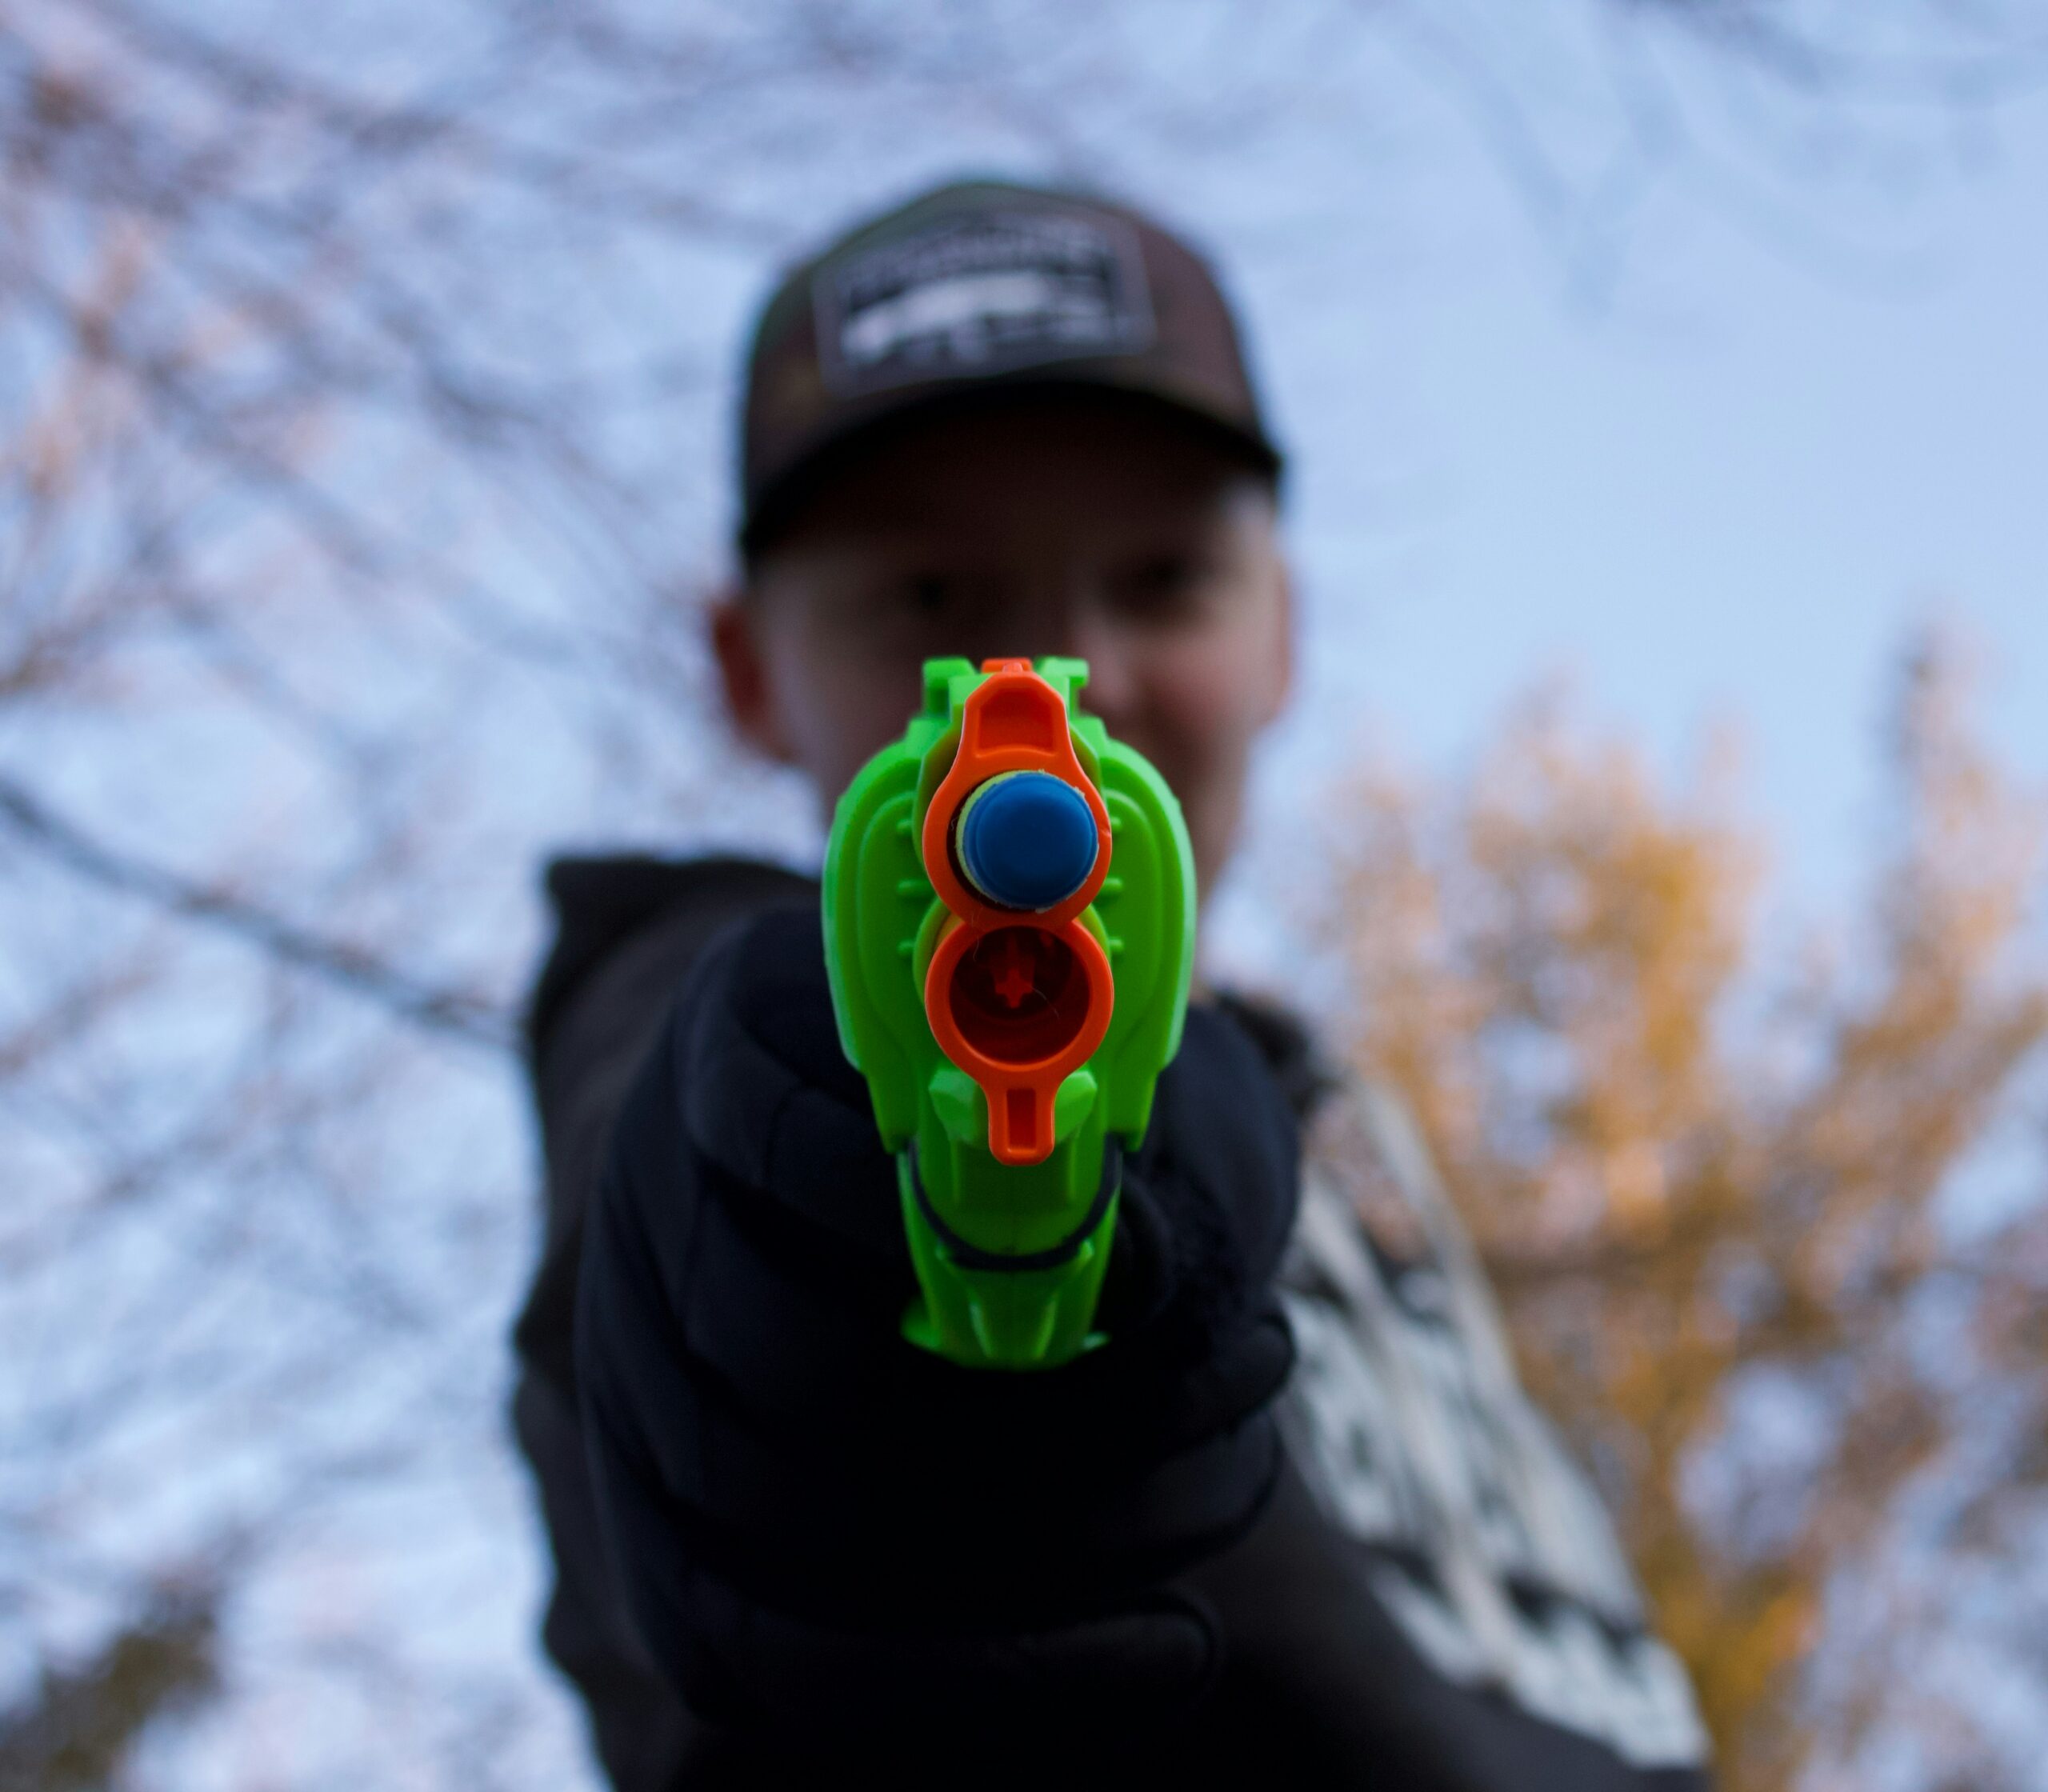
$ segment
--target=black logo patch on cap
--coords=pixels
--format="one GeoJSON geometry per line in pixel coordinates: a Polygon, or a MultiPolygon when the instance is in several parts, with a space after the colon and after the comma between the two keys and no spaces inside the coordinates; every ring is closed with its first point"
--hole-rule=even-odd
{"type": "Polygon", "coordinates": [[[904,238],[871,246],[821,271],[813,287],[822,371],[831,388],[846,395],[914,381],[985,376],[1045,362],[1134,353],[1152,341],[1153,322],[1136,236],[1114,219],[1018,209],[946,219],[904,238]]]}

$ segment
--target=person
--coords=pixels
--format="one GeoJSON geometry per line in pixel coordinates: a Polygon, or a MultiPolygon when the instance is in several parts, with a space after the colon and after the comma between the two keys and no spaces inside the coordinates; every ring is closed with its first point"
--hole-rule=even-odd
{"type": "MultiPolygon", "coordinates": [[[[598,1755],[621,1792],[905,1768],[987,1784],[1333,1784],[1399,1789],[1674,1789],[1704,1786],[1703,1737],[1682,1668],[1656,1638],[1598,1502],[1519,1388],[1490,1292],[1412,1130],[1388,1094],[1330,1070],[1300,1022],[1275,1006],[1199,986],[1125,1185],[1099,1320],[1109,1342],[1059,1369],[1025,1374],[957,1367],[906,1342],[900,1321],[914,1288],[894,1186],[863,1082],[840,1052],[823,966],[816,882],[763,862],[618,858],[558,861],[546,878],[560,925],[530,1007],[530,1056],[548,1172],[545,1252],[517,1334],[516,1429],[537,1478],[557,1572],[545,1643],[588,1703],[598,1755]]],[[[983,182],[947,185],[859,226],[783,279],[753,338],[742,427],[740,579],[710,618],[730,718],[745,740],[833,798],[917,708],[925,657],[1071,654],[1088,662],[1084,706],[1160,769],[1185,810],[1200,887],[1212,886],[1239,831],[1251,746],[1287,698],[1294,629],[1278,525],[1281,459],[1254,394],[1234,318],[1202,258],[1152,219],[1093,195],[983,182]]]]}

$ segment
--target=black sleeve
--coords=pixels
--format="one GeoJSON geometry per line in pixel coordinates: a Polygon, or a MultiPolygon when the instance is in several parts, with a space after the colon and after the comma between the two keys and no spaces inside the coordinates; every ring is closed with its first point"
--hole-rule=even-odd
{"type": "Polygon", "coordinates": [[[1270,1406],[1292,1357],[1270,1284],[1292,1222],[1296,1145],[1294,1121],[1246,1034],[1220,1012],[1191,1011],[1181,1054],[1163,1078],[1146,1146],[1128,1165],[1103,1321],[1111,1342],[1058,1370],[1017,1374],[964,1369],[914,1348],[901,1334],[912,1284],[891,1162],[878,1142],[865,1085],[838,1051],[814,915],[767,917],[723,938],[702,960],[621,1113],[590,1227],[577,1310],[577,1364],[598,1503],[625,1596],[649,1653],[696,1711],[765,1751],[799,1742],[838,1760],[890,1758],[946,1737],[990,1769],[1134,1744],[1186,1718],[1211,1682],[1221,1645],[1212,1611],[1170,1586],[1174,1574],[1235,1541],[1256,1518],[1280,1466],[1270,1406]]]}
{"type": "Polygon", "coordinates": [[[546,1164],[544,1240],[540,1264],[514,1337],[520,1366],[512,1406],[515,1434],[534,1474],[554,1558],[554,1580],[542,1631],[546,1650],[586,1702],[598,1754],[619,1792],[670,1792],[702,1742],[698,1724],[652,1666],[628,1623],[602,1548],[590,1482],[573,1359],[574,1300],[590,1194],[618,1106],[674,996],[706,942],[736,917],[776,906],[815,905],[815,884],[772,866],[736,860],[675,864],[646,858],[558,861],[546,880],[558,932],[528,1011],[529,1055],[546,1164]]]}

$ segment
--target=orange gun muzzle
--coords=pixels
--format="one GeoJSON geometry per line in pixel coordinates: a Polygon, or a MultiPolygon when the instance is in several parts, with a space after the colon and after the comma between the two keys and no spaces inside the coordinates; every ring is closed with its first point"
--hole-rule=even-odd
{"type": "Polygon", "coordinates": [[[987,676],[962,706],[961,740],[952,766],[928,805],[921,843],[924,863],[935,891],[950,912],[924,978],[924,1008],[934,1038],[950,1061],[975,1079],[988,1100],[990,1152],[1003,1164],[1042,1162],[1054,1149],[1054,1102],[1062,1082],[1091,1058],[1107,1030],[1114,998],[1108,954],[1081,916],[1108,874],[1112,836],[1106,806],[1075,754],[1064,700],[1022,660],[990,660],[982,667],[987,676]],[[962,870],[958,825],[971,798],[990,781],[1021,772],[1049,774],[1080,795],[1094,825],[1096,852],[1080,883],[1047,909],[1024,910],[994,902],[962,870]]]}

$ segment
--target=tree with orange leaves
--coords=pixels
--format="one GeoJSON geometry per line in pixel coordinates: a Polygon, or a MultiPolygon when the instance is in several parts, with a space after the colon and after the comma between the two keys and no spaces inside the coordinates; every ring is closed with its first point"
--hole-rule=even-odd
{"type": "MultiPolygon", "coordinates": [[[[1632,753],[1588,742],[1550,705],[1528,711],[1454,793],[1370,775],[1355,790],[1334,937],[1355,988],[1354,1062],[1406,1099],[1494,1279],[1530,1385],[1597,1474],[1666,1635],[1688,1662],[1730,1789],[1861,1784],[1874,1750],[1917,1750],[1932,1785],[2016,1786],[2019,1772],[1931,1663],[1958,1620],[1946,1591],[1995,1581],[2041,1521],[2048,1478],[2048,1361],[2040,1315],[2048,1286],[2048,1225],[2038,1134],[2026,1165],[2035,1198],[1974,1227],[1958,1219],[1958,1182],[2012,1125],[2048,1035],[2048,975],[2025,954],[2044,811],[2013,789],[1970,734],[1956,656],[1932,641],[1907,656],[1893,723],[1897,834],[1858,939],[1822,942],[1788,975],[1765,967],[1751,920],[1760,857],[1717,800],[1665,798],[1632,753]]],[[[2020,1610],[1968,1622],[2020,1628],[2020,1610]]]]}

